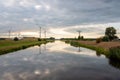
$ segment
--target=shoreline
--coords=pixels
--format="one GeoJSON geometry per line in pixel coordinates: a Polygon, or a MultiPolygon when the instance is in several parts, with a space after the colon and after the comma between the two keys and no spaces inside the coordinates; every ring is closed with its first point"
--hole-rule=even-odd
{"type": "Polygon", "coordinates": [[[38,45],[45,44],[48,42],[51,42],[48,40],[44,41],[30,40],[23,40],[17,41],[9,40],[7,41],[1,41],[0,44],[1,42],[0,49],[0,55],[6,54],[12,52],[13,52],[24,49],[28,48],[32,46],[38,45]]]}
{"type": "Polygon", "coordinates": [[[96,51],[98,55],[102,54],[109,58],[113,59],[120,60],[120,42],[105,42],[97,43],[94,41],[80,41],[72,40],[68,40],[64,42],[68,43],[72,46],[79,47],[83,47],[94,50],[96,51]]]}

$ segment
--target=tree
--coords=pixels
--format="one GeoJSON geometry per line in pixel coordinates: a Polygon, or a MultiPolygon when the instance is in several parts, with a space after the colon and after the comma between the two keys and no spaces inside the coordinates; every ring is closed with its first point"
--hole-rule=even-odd
{"type": "Polygon", "coordinates": [[[109,41],[109,37],[107,36],[103,36],[102,39],[102,41],[104,41],[108,42],[109,41]]]}
{"type": "Polygon", "coordinates": [[[81,36],[82,41],[84,38],[84,36],[81,36]]]}
{"type": "Polygon", "coordinates": [[[78,40],[82,39],[80,38],[82,37],[78,36],[78,40]]]}
{"type": "Polygon", "coordinates": [[[78,40],[83,40],[84,38],[84,36],[78,36],[78,40]]]}
{"type": "Polygon", "coordinates": [[[113,27],[108,27],[107,29],[106,27],[105,36],[108,36],[110,41],[116,38],[115,33],[116,35],[116,29],[113,27]]]}
{"type": "Polygon", "coordinates": [[[53,37],[48,38],[51,40],[55,40],[55,38],[53,37]]]}

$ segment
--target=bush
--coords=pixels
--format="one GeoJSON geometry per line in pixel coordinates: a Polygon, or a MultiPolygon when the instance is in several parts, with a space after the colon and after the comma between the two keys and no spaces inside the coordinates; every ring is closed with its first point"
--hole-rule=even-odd
{"type": "Polygon", "coordinates": [[[96,38],[96,43],[100,43],[102,40],[102,38],[98,38],[97,40],[96,38]]]}
{"type": "Polygon", "coordinates": [[[107,41],[108,42],[109,41],[109,37],[108,36],[104,36],[102,39],[102,41],[107,41]]]}
{"type": "Polygon", "coordinates": [[[48,38],[51,40],[55,40],[55,38],[53,37],[48,38]]]}
{"type": "Polygon", "coordinates": [[[114,48],[110,48],[109,51],[109,58],[113,59],[120,60],[120,47],[112,47],[114,48]]]}
{"type": "Polygon", "coordinates": [[[17,41],[20,40],[16,37],[15,36],[14,41],[17,41]]]}
{"type": "Polygon", "coordinates": [[[40,38],[38,38],[38,41],[42,41],[42,39],[40,38]]]}

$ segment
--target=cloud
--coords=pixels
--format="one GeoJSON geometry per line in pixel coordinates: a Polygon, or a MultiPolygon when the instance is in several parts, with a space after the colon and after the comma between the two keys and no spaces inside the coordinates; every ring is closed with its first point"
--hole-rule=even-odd
{"type": "Polygon", "coordinates": [[[38,10],[39,10],[43,7],[40,5],[35,5],[35,9],[38,10]]]}
{"type": "MultiPolygon", "coordinates": [[[[69,34],[74,32],[79,28],[75,28],[72,30],[73,26],[75,27],[76,25],[80,26],[87,25],[86,27],[92,25],[90,24],[97,25],[99,26],[88,28],[81,27],[84,32],[91,32],[91,31],[99,29],[100,30],[99,34],[103,34],[103,29],[102,31],[98,24],[107,24],[106,26],[112,25],[113,24],[120,23],[120,19],[119,15],[120,13],[119,9],[120,5],[119,6],[120,1],[118,0],[83,0],[85,1],[81,0],[44,0],[0,0],[1,4],[0,2],[0,28],[6,28],[3,30],[8,31],[8,26],[14,26],[15,31],[18,31],[19,29],[24,31],[25,28],[25,30],[29,30],[36,29],[37,31],[36,23],[40,25],[38,26],[49,28],[47,27],[58,28],[62,28],[66,27],[69,28],[69,30],[65,30],[65,31],[69,31],[69,34]],[[110,24],[107,23],[112,23],[110,24]],[[2,24],[3,23],[5,24],[2,24]],[[71,31],[70,29],[71,28],[71,31]]],[[[119,24],[118,24],[114,26],[119,26],[119,24]]],[[[105,28],[104,26],[103,28],[105,28]]],[[[0,31],[2,31],[1,29],[0,31]]]]}
{"type": "Polygon", "coordinates": [[[11,7],[17,2],[14,0],[5,0],[1,2],[3,3],[2,4],[6,7],[11,7]]]}
{"type": "Polygon", "coordinates": [[[48,10],[50,10],[50,6],[49,5],[45,5],[46,10],[50,11],[48,10]]]}

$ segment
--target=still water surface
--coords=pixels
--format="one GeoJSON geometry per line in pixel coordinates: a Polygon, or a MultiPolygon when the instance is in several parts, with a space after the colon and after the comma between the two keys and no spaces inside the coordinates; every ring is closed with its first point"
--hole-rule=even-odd
{"type": "Polygon", "coordinates": [[[0,80],[120,80],[120,71],[119,69],[114,67],[109,64],[109,59],[107,59],[104,55],[98,56],[97,56],[95,51],[84,48],[79,48],[68,45],[70,44],[66,44],[63,42],[57,41],[53,43],[44,44],[40,46],[36,46],[15,52],[9,54],[3,55],[0,56],[0,80]]]}

